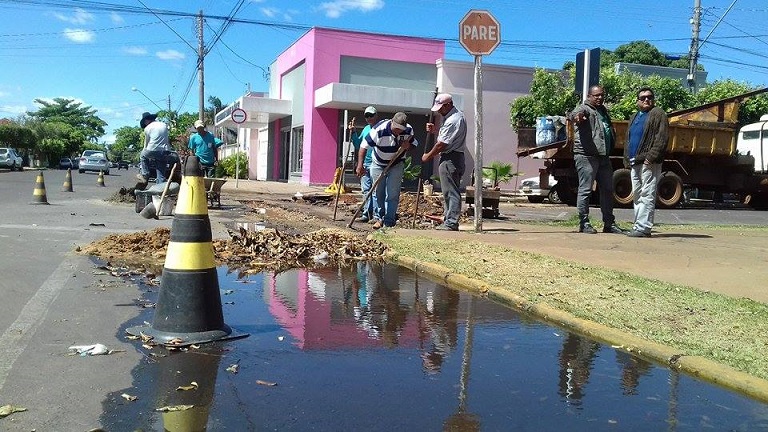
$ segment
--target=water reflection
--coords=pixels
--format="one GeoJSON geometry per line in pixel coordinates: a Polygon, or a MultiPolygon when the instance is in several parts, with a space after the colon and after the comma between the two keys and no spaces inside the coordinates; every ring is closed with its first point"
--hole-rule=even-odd
{"type": "Polygon", "coordinates": [[[203,352],[194,350],[161,358],[150,357],[134,369],[134,386],[106,396],[102,421],[106,430],[205,430],[249,430],[266,429],[289,430],[532,430],[643,430],[758,429],[768,427],[765,405],[644,361],[585,338],[548,326],[493,302],[447,288],[396,266],[360,263],[349,269],[298,270],[250,275],[219,271],[226,321],[252,334],[249,339],[213,344],[203,352]],[[196,409],[181,415],[163,415],[153,410],[167,404],[194,404],[196,409]],[[174,390],[195,380],[201,387],[187,393],[174,390]],[[136,402],[126,402],[119,396],[123,392],[140,396],[136,402]],[[225,369],[235,363],[240,366],[237,375],[225,369]],[[274,388],[258,384],[265,381],[278,383],[274,388]]]}

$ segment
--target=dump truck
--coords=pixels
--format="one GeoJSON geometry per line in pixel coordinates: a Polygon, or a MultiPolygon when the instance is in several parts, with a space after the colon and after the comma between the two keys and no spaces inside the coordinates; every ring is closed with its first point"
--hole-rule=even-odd
{"type": "MultiPolygon", "coordinates": [[[[728,193],[737,195],[742,202],[756,209],[768,210],[768,115],[762,116],[760,122],[747,125],[739,128],[738,117],[739,105],[747,98],[767,92],[768,87],[692,108],[669,113],[669,143],[667,155],[662,165],[662,175],[659,181],[657,206],[661,208],[674,208],[683,201],[685,189],[691,188],[722,194],[728,193]]],[[[540,170],[540,184],[546,188],[550,174],[557,180],[556,186],[559,197],[565,203],[575,206],[578,181],[573,158],[573,125],[566,121],[565,138],[545,145],[536,146],[531,133],[520,133],[517,156],[521,157],[537,155],[545,160],[545,168],[540,170]]],[[[615,205],[624,207],[632,206],[633,198],[630,170],[624,167],[623,155],[628,121],[614,121],[617,136],[616,145],[610,157],[614,169],[613,178],[615,205]]]]}

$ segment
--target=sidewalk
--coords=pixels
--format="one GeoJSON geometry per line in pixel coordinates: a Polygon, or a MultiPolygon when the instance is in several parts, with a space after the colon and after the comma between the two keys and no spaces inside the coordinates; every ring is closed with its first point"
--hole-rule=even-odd
{"type": "MultiPolygon", "coordinates": [[[[693,287],[738,298],[744,297],[768,304],[768,290],[763,288],[762,281],[768,280],[768,233],[761,231],[742,231],[737,229],[699,230],[675,230],[663,228],[651,238],[633,239],[613,234],[583,235],[570,228],[519,223],[515,220],[483,219],[483,233],[475,233],[473,224],[462,225],[459,232],[407,230],[398,231],[420,235],[426,234],[434,238],[457,239],[487,242],[520,250],[547,255],[592,266],[618,270],[645,277],[693,287]]],[[[234,198],[255,194],[286,198],[295,194],[323,193],[324,187],[288,183],[240,180],[236,188],[234,181],[228,181],[221,190],[234,198]]]]}

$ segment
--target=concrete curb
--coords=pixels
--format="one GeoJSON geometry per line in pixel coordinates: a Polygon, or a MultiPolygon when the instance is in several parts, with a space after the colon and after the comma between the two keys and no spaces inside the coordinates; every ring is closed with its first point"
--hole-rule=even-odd
{"type": "Polygon", "coordinates": [[[398,264],[452,287],[482,295],[536,317],[544,321],[588,337],[654,362],[737,392],[762,402],[768,402],[768,381],[737,370],[731,367],[700,356],[688,356],[674,348],[640,338],[629,333],[587,320],[579,318],[569,313],[555,308],[543,302],[534,303],[502,288],[455,273],[442,266],[389,252],[384,256],[387,261],[398,264]]]}

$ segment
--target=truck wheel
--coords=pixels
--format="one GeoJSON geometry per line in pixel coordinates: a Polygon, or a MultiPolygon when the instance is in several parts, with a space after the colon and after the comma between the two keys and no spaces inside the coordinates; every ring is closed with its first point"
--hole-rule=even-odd
{"type": "Polygon", "coordinates": [[[621,169],[615,170],[613,174],[613,178],[614,200],[617,206],[622,207],[627,207],[633,204],[633,196],[631,176],[630,170],[622,167],[621,169]]]}
{"type": "Polygon", "coordinates": [[[678,175],[672,172],[666,172],[661,177],[658,184],[657,203],[660,208],[674,208],[679,204],[683,197],[683,186],[682,181],[678,175]]]}
{"type": "Polygon", "coordinates": [[[551,204],[561,204],[562,202],[560,198],[558,189],[560,189],[556,186],[551,188],[547,198],[551,204]]]}

